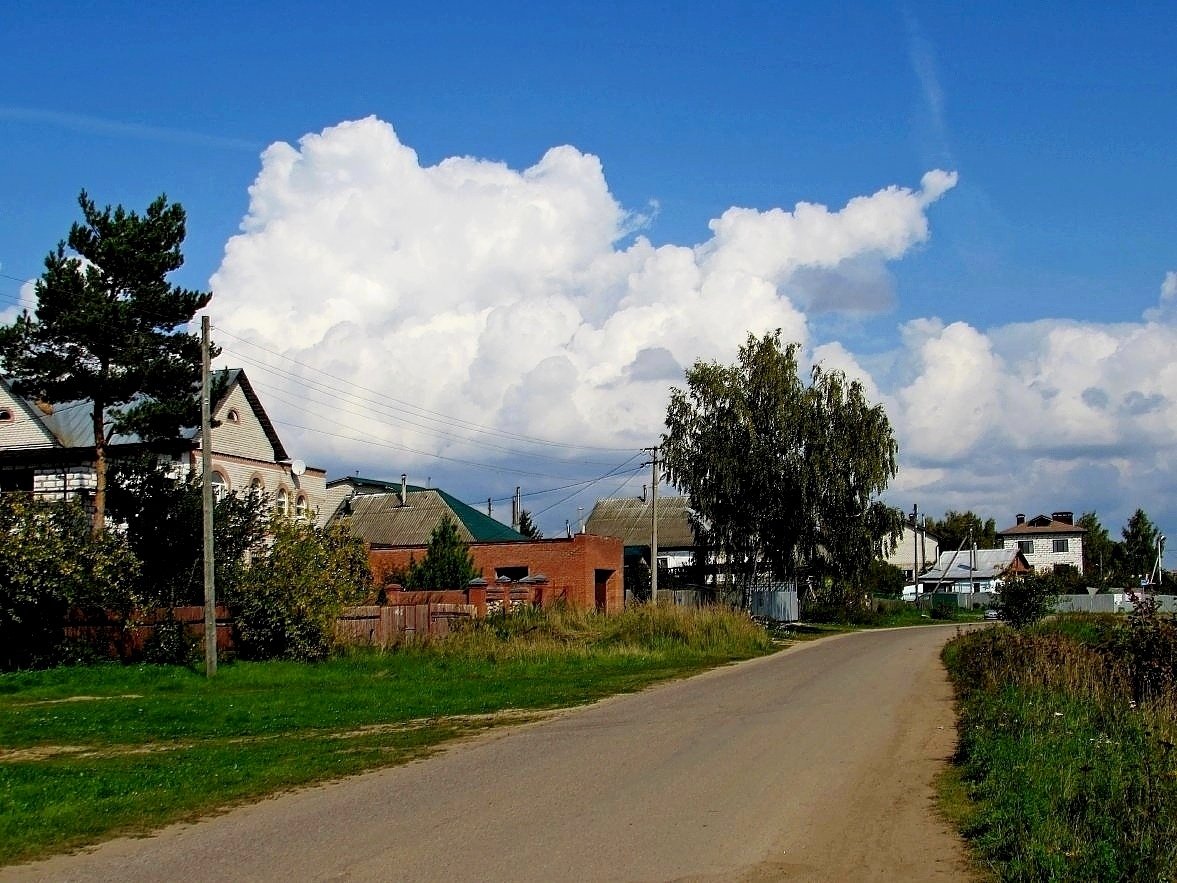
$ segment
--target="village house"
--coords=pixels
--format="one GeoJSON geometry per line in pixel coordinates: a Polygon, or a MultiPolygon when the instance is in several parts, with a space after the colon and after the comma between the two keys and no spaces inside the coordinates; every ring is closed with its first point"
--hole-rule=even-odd
{"type": "MultiPolygon", "coordinates": [[[[212,484],[218,494],[254,488],[269,495],[277,511],[323,522],[331,513],[326,492],[326,472],[290,457],[243,370],[226,369],[215,374],[224,390],[212,407],[212,484]]],[[[91,498],[96,485],[90,401],[47,403],[28,400],[14,394],[7,382],[0,378],[0,491],[25,491],[43,499],[91,498]]],[[[153,454],[182,472],[200,469],[201,441],[198,426],[182,430],[175,438],[149,443],[134,435],[113,435],[107,453],[111,460],[144,453],[153,454]]]]}
{"type": "Polygon", "coordinates": [[[514,584],[526,590],[522,593],[544,605],[560,599],[574,607],[612,613],[623,608],[622,543],[617,539],[584,533],[549,539],[530,539],[440,489],[409,485],[404,476],[399,484],[358,477],[332,480],[328,493],[339,499],[334,518],[348,518],[352,532],[368,544],[370,564],[378,583],[425,557],[431,534],[445,517],[455,521],[460,538],[465,541],[480,576],[477,582],[488,587],[488,598],[514,584]]]}
{"type": "Polygon", "coordinates": [[[1083,574],[1083,540],[1086,530],[1074,522],[1073,513],[1068,511],[1053,512],[1049,517],[1043,514],[1027,520],[1022,512],[1016,515],[1016,524],[996,533],[1004,549],[1018,549],[1035,571],[1052,571],[1059,568],[1073,568],[1078,574],[1083,574]]]}

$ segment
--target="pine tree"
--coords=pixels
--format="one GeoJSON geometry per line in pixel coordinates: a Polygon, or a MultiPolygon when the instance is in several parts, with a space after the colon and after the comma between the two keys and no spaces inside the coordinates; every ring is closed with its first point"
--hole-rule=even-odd
{"type": "Polygon", "coordinates": [[[406,576],[406,588],[439,589],[462,589],[473,579],[479,575],[467,545],[459,535],[457,525],[449,516],[445,516],[441,522],[433,529],[425,556],[420,563],[412,562],[406,576]]]}
{"type": "Polygon", "coordinates": [[[533,520],[529,511],[525,509],[520,511],[518,525],[518,532],[524,536],[533,539],[539,539],[543,538],[543,534],[533,520]]]}
{"type": "Polygon", "coordinates": [[[146,440],[174,437],[182,427],[199,424],[200,338],[182,329],[210,300],[211,294],[169,284],[167,275],[181,267],[186,216],[183,207],[162,195],[149,205],[143,217],[120,206],[99,209],[83,190],[78,199],[84,223],[73,223],[67,239],[46,257],[44,272],[36,284],[37,305],[32,316],[26,310],[12,325],[0,328],[0,362],[16,393],[51,404],[90,400],[96,482],[92,531],[96,537],[103,531],[106,503],[107,447],[113,434],[134,433],[146,440]]]}

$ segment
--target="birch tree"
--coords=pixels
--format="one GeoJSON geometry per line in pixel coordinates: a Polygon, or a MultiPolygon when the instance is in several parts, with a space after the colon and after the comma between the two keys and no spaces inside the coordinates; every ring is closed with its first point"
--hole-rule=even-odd
{"type": "Polygon", "coordinates": [[[713,551],[742,593],[765,572],[784,579],[804,574],[846,580],[860,579],[877,553],[900,534],[904,515],[877,499],[896,472],[897,445],[884,409],[868,401],[861,383],[847,378],[842,372],[813,367],[808,385],[800,378],[797,344],[782,345],[779,330],[759,337],[750,334],[734,365],[699,361],[686,372],[686,388],[671,388],[661,452],[667,479],[690,498],[697,542],[713,551]]]}

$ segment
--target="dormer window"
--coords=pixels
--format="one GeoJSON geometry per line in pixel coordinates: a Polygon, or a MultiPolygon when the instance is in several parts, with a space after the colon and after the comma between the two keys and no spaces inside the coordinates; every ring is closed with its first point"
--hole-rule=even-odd
{"type": "Polygon", "coordinates": [[[240,413],[235,409],[230,409],[226,415],[226,422],[233,424],[240,424],[240,413]]]}

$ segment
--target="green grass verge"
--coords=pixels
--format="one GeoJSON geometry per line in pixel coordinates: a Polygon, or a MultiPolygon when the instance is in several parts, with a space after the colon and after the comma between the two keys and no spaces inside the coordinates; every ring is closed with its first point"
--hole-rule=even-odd
{"type": "Polygon", "coordinates": [[[1001,880],[1152,881],[1177,879],[1177,761],[1173,749],[1173,716],[1167,703],[1135,707],[1122,665],[1113,656],[1085,642],[1103,635],[1097,623],[1060,620],[1020,633],[1006,627],[970,632],[951,641],[943,656],[957,689],[960,738],[954,773],[964,789],[953,791],[942,783],[941,804],[968,839],[979,862],[1001,880]]]}
{"type": "Polygon", "coordinates": [[[612,618],[559,610],[494,618],[450,638],[388,652],[359,652],[318,664],[238,662],[221,668],[215,680],[183,667],[102,665],[0,675],[0,863],[10,863],[87,844],[116,834],[144,832],[277,791],[417,758],[455,737],[554,708],[576,705],[773,649],[765,630],[736,614],[661,608],[633,610],[612,618]]]}

